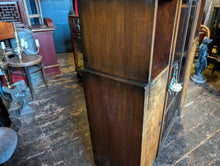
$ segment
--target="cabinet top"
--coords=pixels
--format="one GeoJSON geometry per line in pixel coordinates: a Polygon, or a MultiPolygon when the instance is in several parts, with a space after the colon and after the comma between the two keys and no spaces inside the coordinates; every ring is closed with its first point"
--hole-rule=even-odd
{"type": "Polygon", "coordinates": [[[50,27],[49,27],[45,25],[33,25],[31,28],[33,32],[46,31],[52,31],[56,29],[57,27],[54,26],[50,27]]]}

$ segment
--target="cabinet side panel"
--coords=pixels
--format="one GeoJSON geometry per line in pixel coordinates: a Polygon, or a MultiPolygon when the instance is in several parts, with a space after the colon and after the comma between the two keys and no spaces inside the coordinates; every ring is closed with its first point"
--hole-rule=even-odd
{"type": "Polygon", "coordinates": [[[89,122],[95,162],[97,166],[136,166],[140,165],[141,147],[142,123],[143,118],[144,96],[144,88],[124,83],[100,76],[89,73],[84,72],[84,85],[86,100],[88,116],[89,122]]]}
{"type": "Polygon", "coordinates": [[[157,18],[156,29],[155,39],[154,52],[153,62],[156,63],[163,63],[168,64],[168,63],[170,52],[171,43],[172,39],[174,26],[175,21],[176,9],[178,0],[172,0],[171,1],[162,3],[159,3],[158,8],[157,18]]]}
{"type": "Polygon", "coordinates": [[[155,4],[154,6],[154,1],[150,0],[101,0],[80,0],[79,8],[80,14],[81,34],[83,42],[83,50],[86,69],[88,68],[102,72],[142,82],[147,82],[149,69],[149,61],[151,46],[153,28],[154,12],[155,4]]]}
{"type": "MultiPolygon", "coordinates": [[[[166,90],[167,75],[168,73],[167,68],[157,76],[151,84],[150,92],[149,105],[149,110],[148,107],[148,100],[147,96],[146,96],[145,100],[145,104],[143,120],[143,125],[142,144],[141,165],[142,166],[154,165],[153,164],[157,151],[158,147],[158,141],[160,133],[161,124],[163,109],[166,90]]],[[[146,90],[146,95],[149,93],[146,90]]]]}

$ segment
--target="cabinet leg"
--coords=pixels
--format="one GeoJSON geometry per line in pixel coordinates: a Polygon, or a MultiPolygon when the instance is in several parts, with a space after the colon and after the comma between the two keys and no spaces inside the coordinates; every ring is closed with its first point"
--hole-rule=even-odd
{"type": "Polygon", "coordinates": [[[47,88],[48,86],[47,81],[44,69],[43,63],[42,62],[40,63],[41,67],[41,72],[44,84],[45,84],[47,88]]]}

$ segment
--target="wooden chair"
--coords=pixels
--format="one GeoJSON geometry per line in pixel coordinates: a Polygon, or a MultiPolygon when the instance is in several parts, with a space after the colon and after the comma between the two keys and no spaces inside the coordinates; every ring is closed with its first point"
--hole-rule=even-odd
{"type": "MultiPolygon", "coordinates": [[[[43,66],[42,60],[42,56],[38,55],[25,55],[27,56],[22,56],[22,60],[20,61],[18,57],[18,56],[13,57],[8,59],[9,72],[9,79],[11,79],[11,74],[18,75],[23,75],[27,84],[28,88],[29,87],[31,95],[33,100],[35,100],[35,96],[33,86],[31,81],[30,74],[40,71],[41,71],[41,73],[43,81],[47,87],[47,82],[43,66]],[[28,68],[32,66],[37,66],[38,68],[38,69],[30,73],[28,69],[28,68]],[[23,72],[22,74],[19,74],[15,72],[18,68],[22,68],[23,72]]],[[[12,23],[0,22],[0,40],[11,39],[9,38],[14,38],[15,36],[13,25],[12,23]]]]}
{"type": "Polygon", "coordinates": [[[4,40],[12,38],[15,38],[14,30],[13,25],[12,23],[0,22],[0,40],[4,40]]]}
{"type": "Polygon", "coordinates": [[[204,25],[200,25],[199,39],[199,46],[201,44],[205,36],[209,38],[210,38],[210,31],[208,27],[204,25]]]}

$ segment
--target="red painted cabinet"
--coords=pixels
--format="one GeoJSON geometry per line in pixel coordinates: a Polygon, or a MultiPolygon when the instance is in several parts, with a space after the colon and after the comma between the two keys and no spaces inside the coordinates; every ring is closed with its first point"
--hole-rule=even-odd
{"type": "Polygon", "coordinates": [[[38,39],[40,43],[40,50],[38,54],[42,56],[43,58],[43,62],[46,75],[47,76],[58,74],[60,73],[59,65],[57,61],[56,53],[55,48],[53,36],[53,33],[55,29],[55,27],[35,27],[37,28],[32,28],[33,34],[35,39],[38,39]]]}

